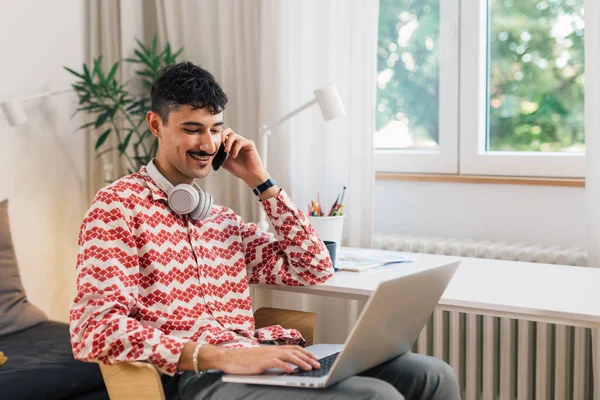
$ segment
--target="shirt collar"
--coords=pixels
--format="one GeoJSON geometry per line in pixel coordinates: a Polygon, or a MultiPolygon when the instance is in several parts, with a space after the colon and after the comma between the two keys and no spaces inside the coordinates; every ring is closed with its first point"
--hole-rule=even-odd
{"type": "Polygon", "coordinates": [[[157,185],[148,174],[145,166],[140,169],[139,173],[145,181],[147,186],[150,190],[153,200],[157,201],[162,200],[168,201],[168,197],[166,193],[161,189],[157,185]]]}

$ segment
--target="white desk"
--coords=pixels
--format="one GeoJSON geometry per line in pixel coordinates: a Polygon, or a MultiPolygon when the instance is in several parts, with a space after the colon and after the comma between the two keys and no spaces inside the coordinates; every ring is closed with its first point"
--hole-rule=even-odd
{"type": "Polygon", "coordinates": [[[600,269],[507,261],[422,254],[414,254],[417,260],[410,263],[401,264],[369,272],[358,273],[350,272],[336,272],[334,276],[324,284],[302,287],[292,287],[265,285],[253,285],[256,287],[274,290],[312,294],[333,297],[366,300],[381,281],[427,269],[457,259],[462,259],[461,264],[438,304],[437,309],[512,318],[590,328],[600,329],[600,269]]]}

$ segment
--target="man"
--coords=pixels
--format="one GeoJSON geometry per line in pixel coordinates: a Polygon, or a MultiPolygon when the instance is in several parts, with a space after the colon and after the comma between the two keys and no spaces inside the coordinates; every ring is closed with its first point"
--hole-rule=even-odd
{"type": "Polygon", "coordinates": [[[448,365],[436,359],[412,354],[406,354],[327,389],[315,390],[222,383],[221,373],[257,374],[275,366],[291,372],[290,363],[306,370],[320,367],[315,357],[301,346],[305,342],[297,331],[277,326],[255,330],[248,283],[307,285],[322,283],[332,276],[332,265],[326,249],[302,212],[292,202],[284,191],[272,184],[253,143],[224,126],[222,115],[228,101],[226,95],[210,73],[188,62],[164,68],[152,88],[152,110],[147,113],[148,126],[159,142],[155,163],[118,180],[98,193],[81,226],[77,267],[77,292],[70,314],[71,339],[75,357],[82,360],[112,363],[140,360],[150,362],[173,381],[181,399],[278,398],[286,397],[290,399],[311,397],[342,398],[352,397],[371,398],[459,399],[456,378],[448,365]],[[228,156],[222,168],[259,192],[259,199],[275,230],[275,238],[258,230],[255,224],[246,223],[231,210],[213,205],[205,219],[175,212],[172,186],[194,188],[193,181],[207,176],[221,142],[228,156]],[[278,346],[259,346],[265,342],[286,343],[278,346]]]}

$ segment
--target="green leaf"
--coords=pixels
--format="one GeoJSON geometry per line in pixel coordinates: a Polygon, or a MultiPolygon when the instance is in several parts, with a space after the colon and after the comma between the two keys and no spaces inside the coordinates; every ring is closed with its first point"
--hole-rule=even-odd
{"type": "Polygon", "coordinates": [[[88,87],[76,83],[71,85],[73,89],[79,92],[88,92],[88,87]]]}
{"type": "Polygon", "coordinates": [[[134,50],[135,54],[143,61],[143,63],[149,66],[151,66],[151,62],[146,55],[145,55],[138,50],[134,50]]]}
{"type": "Polygon", "coordinates": [[[121,93],[119,97],[118,96],[118,101],[124,105],[131,103],[132,99],[128,98],[128,93],[121,93]]]}
{"type": "Polygon", "coordinates": [[[123,141],[123,142],[118,145],[118,149],[120,153],[120,155],[123,155],[125,152],[128,146],[130,140],[134,132],[133,130],[128,133],[123,141]]]}
{"type": "Polygon", "coordinates": [[[111,112],[114,110],[110,109],[99,115],[95,123],[95,128],[97,128],[101,126],[107,119],[111,114],[111,112]]]}
{"type": "Polygon", "coordinates": [[[170,45],[168,42],[165,47],[162,51],[158,56],[157,58],[160,60],[161,59],[166,58],[170,56],[170,45]]]}
{"type": "Polygon", "coordinates": [[[183,49],[184,48],[180,48],[172,57],[173,62],[174,64],[178,56],[182,53],[183,49]]]}
{"type": "Polygon", "coordinates": [[[100,135],[96,142],[95,146],[95,150],[98,150],[106,140],[110,134],[112,130],[112,129],[109,128],[100,135]]]}
{"type": "Polygon", "coordinates": [[[83,66],[84,74],[84,78],[90,85],[92,81],[92,75],[91,77],[90,72],[88,67],[84,62],[83,66]]]}
{"type": "Polygon", "coordinates": [[[85,80],[85,79],[84,75],[81,74],[65,66],[63,66],[63,68],[72,74],[80,78],[85,80]]]}
{"type": "Polygon", "coordinates": [[[151,78],[152,80],[155,76],[155,75],[152,71],[144,70],[139,70],[141,71],[136,71],[136,74],[141,76],[145,76],[151,78]]]}
{"type": "Polygon", "coordinates": [[[141,61],[137,59],[129,58],[125,58],[124,60],[128,62],[135,63],[141,63],[141,61]]]}
{"type": "Polygon", "coordinates": [[[86,123],[78,127],[77,130],[83,129],[91,126],[95,125],[95,121],[93,122],[86,123]]]}
{"type": "Polygon", "coordinates": [[[149,54],[150,58],[155,58],[157,46],[157,36],[155,33],[153,36],[151,50],[149,54]]]}
{"type": "Polygon", "coordinates": [[[138,39],[136,37],[136,42],[138,45],[142,50],[145,54],[149,54],[150,52],[148,48],[138,39]]]}
{"type": "Polygon", "coordinates": [[[113,107],[113,110],[111,116],[114,116],[118,110],[121,105],[121,101],[120,99],[116,101],[113,107]]]}
{"type": "Polygon", "coordinates": [[[142,107],[144,105],[145,101],[145,99],[141,99],[134,102],[128,107],[127,106],[126,111],[130,111],[138,107],[142,107]]]}
{"type": "Polygon", "coordinates": [[[104,76],[102,73],[101,69],[102,55],[100,55],[100,56],[93,60],[94,66],[92,73],[92,78],[95,74],[96,75],[100,78],[100,82],[102,82],[104,80],[104,76]]]}
{"type": "Polygon", "coordinates": [[[149,136],[152,136],[152,132],[148,129],[146,129],[140,136],[140,137],[136,143],[134,145],[135,147],[140,146],[142,142],[146,140],[149,136]]]}
{"type": "Polygon", "coordinates": [[[107,81],[111,81],[115,75],[116,72],[119,66],[119,62],[118,61],[114,63],[108,74],[106,78],[107,81]]]}
{"type": "Polygon", "coordinates": [[[84,95],[86,96],[81,96],[85,98],[86,98],[86,103],[85,107],[90,107],[88,108],[80,107],[82,111],[88,111],[92,109],[92,108],[96,108],[102,110],[106,108],[106,106],[102,104],[96,102],[89,97],[89,95],[84,95]]]}
{"type": "Polygon", "coordinates": [[[78,111],[85,111],[94,112],[101,111],[105,109],[105,107],[100,105],[87,105],[89,106],[80,107],[75,110],[78,111]]]}
{"type": "Polygon", "coordinates": [[[100,83],[103,88],[107,88],[108,86],[108,81],[107,81],[101,68],[102,67],[99,67],[96,73],[97,73],[100,83]]]}

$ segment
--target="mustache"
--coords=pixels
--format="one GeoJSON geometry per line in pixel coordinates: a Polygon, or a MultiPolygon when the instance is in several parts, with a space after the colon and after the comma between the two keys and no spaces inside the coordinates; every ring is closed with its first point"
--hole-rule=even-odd
{"type": "Polygon", "coordinates": [[[194,151],[190,150],[187,152],[201,157],[211,157],[215,155],[216,153],[216,151],[212,153],[208,153],[200,150],[201,151],[194,151]]]}

